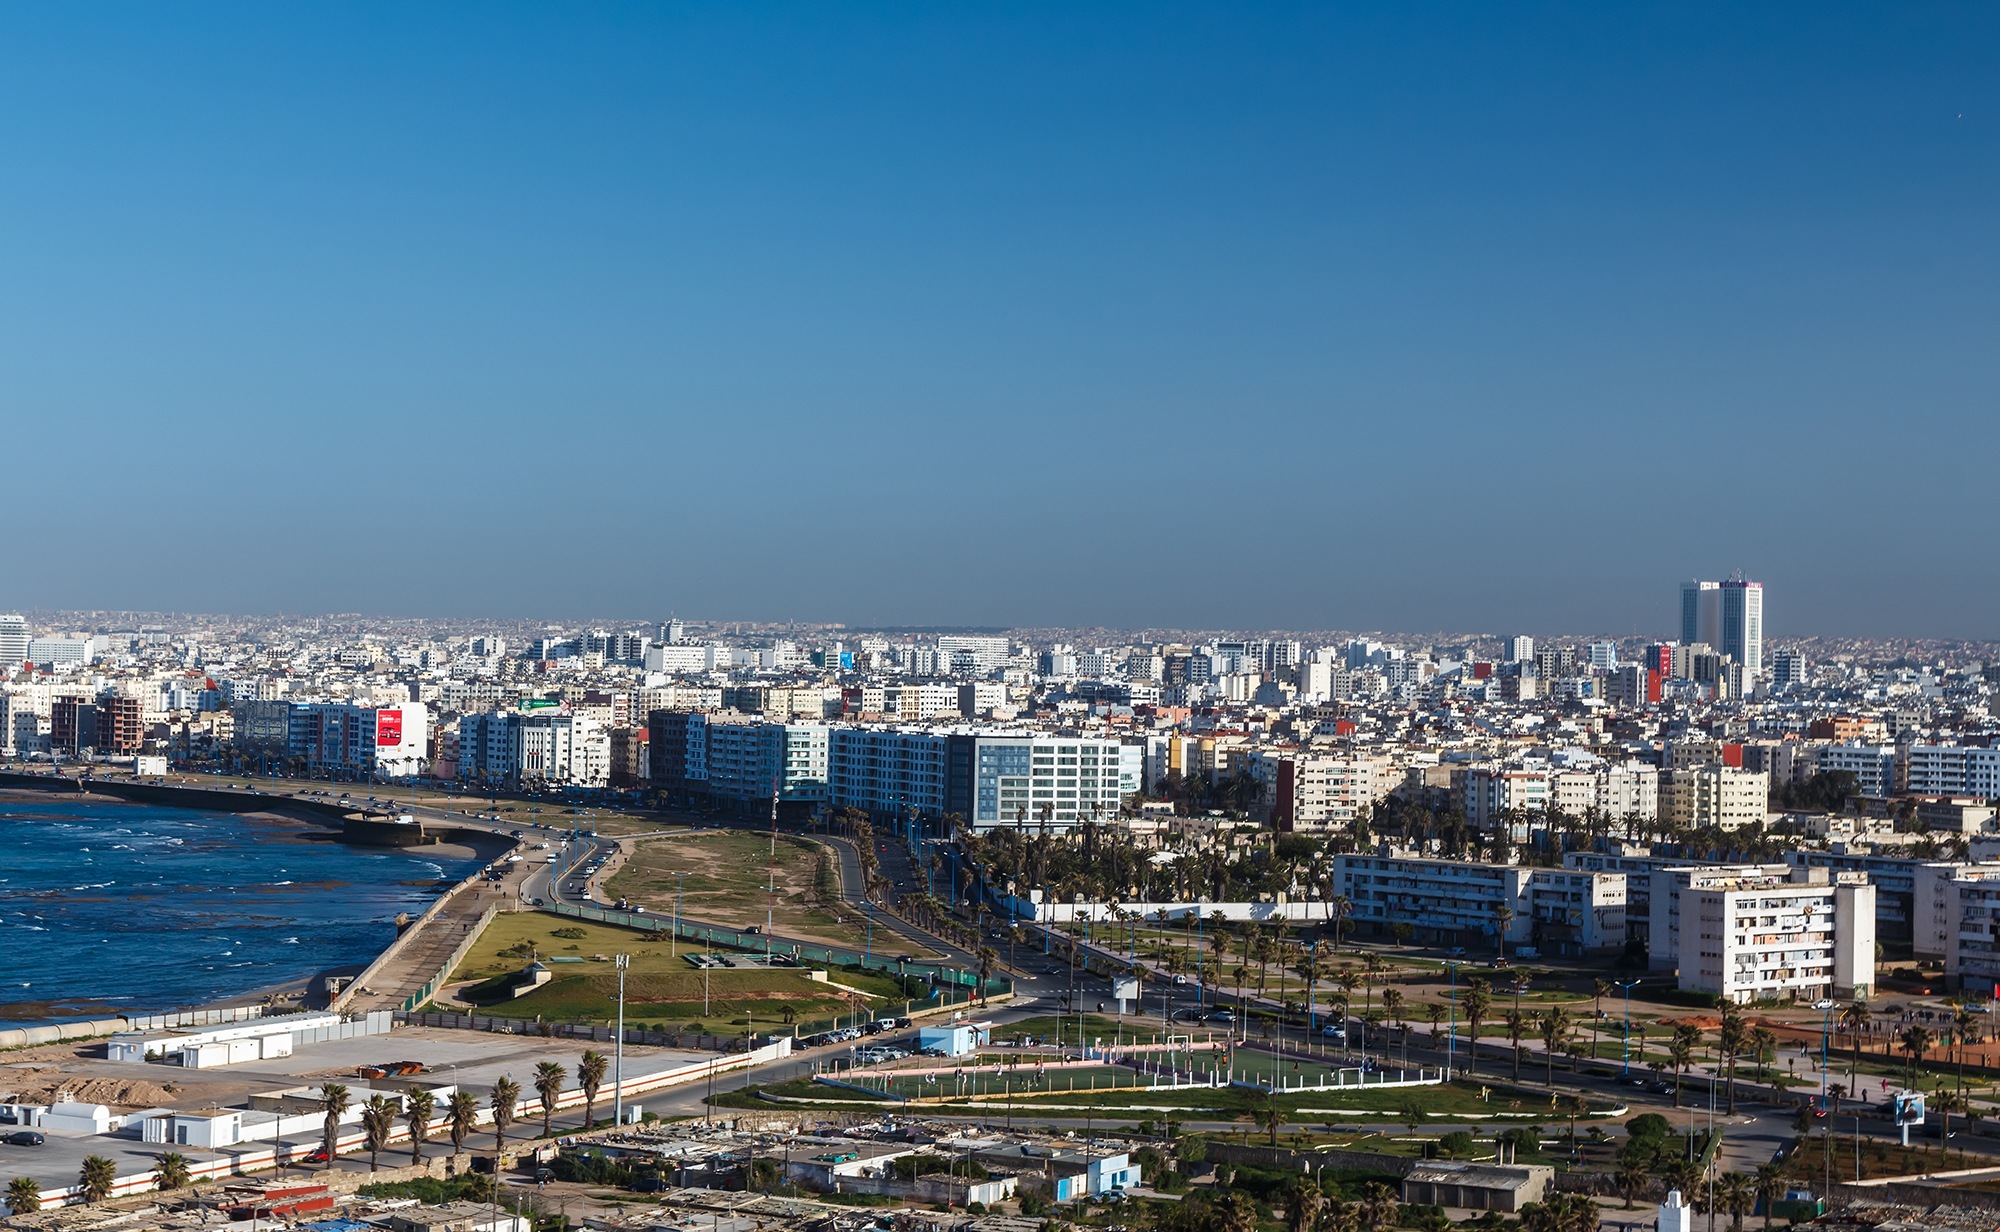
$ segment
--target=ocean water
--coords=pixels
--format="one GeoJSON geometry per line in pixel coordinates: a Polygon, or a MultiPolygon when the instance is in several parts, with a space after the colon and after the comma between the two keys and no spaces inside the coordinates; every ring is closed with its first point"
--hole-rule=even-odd
{"type": "Polygon", "coordinates": [[[324,832],[303,823],[132,804],[58,799],[0,801],[0,1025],[177,1009],[249,993],[332,969],[365,965],[393,940],[397,913],[419,914],[443,889],[478,867],[476,858],[441,858],[436,851],[362,848],[311,836],[324,832]]]}

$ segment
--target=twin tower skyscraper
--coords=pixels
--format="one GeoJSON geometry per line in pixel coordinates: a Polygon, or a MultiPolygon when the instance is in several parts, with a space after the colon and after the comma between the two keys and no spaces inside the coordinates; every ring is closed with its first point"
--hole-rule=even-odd
{"type": "Polygon", "coordinates": [[[1739,664],[1747,677],[1764,674],[1763,643],[1764,630],[1763,583],[1744,579],[1739,573],[1722,582],[1695,580],[1682,583],[1680,637],[1682,645],[1705,644],[1739,664]]]}

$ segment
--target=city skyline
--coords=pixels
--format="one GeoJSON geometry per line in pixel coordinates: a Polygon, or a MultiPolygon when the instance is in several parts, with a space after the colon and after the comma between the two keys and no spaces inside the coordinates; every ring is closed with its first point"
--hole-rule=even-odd
{"type": "Polygon", "coordinates": [[[1658,580],[1740,568],[1784,596],[1780,629],[1874,636],[1991,637],[2000,581],[1962,543],[1988,520],[1994,231],[2000,128],[1990,107],[2000,13],[1968,8],[1458,12],[1102,6],[1093,10],[607,7],[589,13],[436,7],[415,11],[52,9],[14,15],[0,60],[15,186],[0,207],[14,246],[0,304],[11,359],[5,403],[39,465],[17,468],[10,530],[34,554],[9,601],[32,606],[538,614],[672,610],[881,624],[1661,630],[1658,580]]]}

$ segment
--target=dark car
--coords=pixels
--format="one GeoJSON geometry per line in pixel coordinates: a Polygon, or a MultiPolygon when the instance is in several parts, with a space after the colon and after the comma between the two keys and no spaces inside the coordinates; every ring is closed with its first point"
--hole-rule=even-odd
{"type": "Polygon", "coordinates": [[[4,1142],[10,1145],[23,1146],[41,1146],[45,1144],[46,1138],[41,1132],[23,1130],[7,1134],[4,1138],[4,1142]]]}

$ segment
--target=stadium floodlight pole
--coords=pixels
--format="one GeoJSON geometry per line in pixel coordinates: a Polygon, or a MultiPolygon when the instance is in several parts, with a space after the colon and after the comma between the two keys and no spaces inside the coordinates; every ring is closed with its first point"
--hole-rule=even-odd
{"type": "Polygon", "coordinates": [[[615,964],[618,975],[618,1001],[614,1069],[614,1123],[620,1125],[624,1123],[623,1109],[622,1066],[624,1037],[625,985],[630,955],[621,953],[615,956],[615,964]]]}

